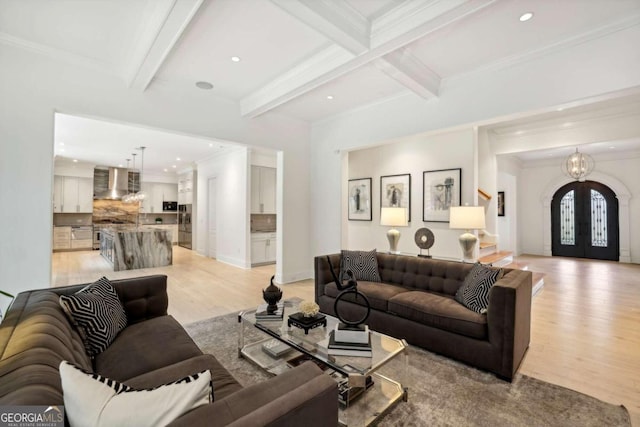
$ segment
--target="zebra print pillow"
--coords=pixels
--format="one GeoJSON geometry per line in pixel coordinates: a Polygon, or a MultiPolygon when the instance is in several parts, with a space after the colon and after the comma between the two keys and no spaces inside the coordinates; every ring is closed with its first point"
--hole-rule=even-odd
{"type": "Polygon", "coordinates": [[[371,251],[357,251],[341,250],[341,259],[340,278],[343,279],[345,270],[351,270],[353,273],[356,280],[360,280],[374,282],[382,282],[379,274],[376,250],[375,248],[371,251]]]}
{"type": "Polygon", "coordinates": [[[63,398],[66,415],[71,426],[153,426],[167,425],[190,410],[213,401],[213,388],[210,371],[208,370],[183,378],[177,381],[150,389],[138,390],[100,375],[88,373],[67,361],[62,361],[59,367],[63,392],[63,398]]]}
{"type": "Polygon", "coordinates": [[[489,295],[491,287],[501,278],[504,273],[502,269],[497,269],[486,267],[476,262],[466,277],[463,284],[458,290],[455,295],[455,300],[471,310],[482,314],[486,313],[489,303],[489,295]]]}
{"type": "Polygon", "coordinates": [[[63,309],[79,332],[88,355],[92,358],[106,349],[120,332],[127,326],[127,319],[126,314],[115,290],[110,282],[106,277],[102,278],[72,295],[61,295],[59,301],[63,309]]]}

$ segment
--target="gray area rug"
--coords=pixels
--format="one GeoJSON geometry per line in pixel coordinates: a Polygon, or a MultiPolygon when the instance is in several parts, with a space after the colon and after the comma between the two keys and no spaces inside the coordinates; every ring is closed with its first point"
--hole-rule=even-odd
{"type": "MultiPolygon", "coordinates": [[[[572,390],[518,374],[512,383],[507,383],[490,374],[413,346],[411,346],[409,373],[411,379],[408,402],[400,402],[378,422],[382,426],[582,426],[630,426],[630,416],[624,407],[610,404],[572,390]]],[[[231,314],[192,323],[184,327],[203,351],[214,355],[232,374],[244,386],[267,379],[270,375],[249,362],[238,357],[238,328],[237,315],[231,314]]],[[[250,334],[261,334],[256,330],[250,330],[250,334]]]]}

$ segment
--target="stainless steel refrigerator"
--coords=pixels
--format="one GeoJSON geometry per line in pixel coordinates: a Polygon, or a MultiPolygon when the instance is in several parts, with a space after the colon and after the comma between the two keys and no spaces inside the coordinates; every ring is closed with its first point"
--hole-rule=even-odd
{"type": "Polygon", "coordinates": [[[192,249],[192,204],[180,204],[178,207],[178,245],[188,249],[192,249]]]}

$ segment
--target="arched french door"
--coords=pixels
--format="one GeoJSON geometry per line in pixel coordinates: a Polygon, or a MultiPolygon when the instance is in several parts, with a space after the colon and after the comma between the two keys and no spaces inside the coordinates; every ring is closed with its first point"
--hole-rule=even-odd
{"type": "Polygon", "coordinates": [[[551,204],[552,226],[552,255],[557,256],[564,256],[608,260],[619,260],[618,201],[614,192],[608,187],[600,183],[592,181],[573,182],[563,186],[554,194],[551,204]]]}

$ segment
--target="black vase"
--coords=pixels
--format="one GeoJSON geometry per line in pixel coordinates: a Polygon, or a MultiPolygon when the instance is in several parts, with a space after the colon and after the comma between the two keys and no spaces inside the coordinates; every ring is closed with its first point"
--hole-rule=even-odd
{"type": "Polygon", "coordinates": [[[272,276],[270,280],[270,284],[267,288],[263,290],[263,299],[268,303],[267,310],[267,314],[274,314],[277,310],[277,304],[282,297],[282,290],[276,286],[273,282],[275,276],[272,276]]]}

